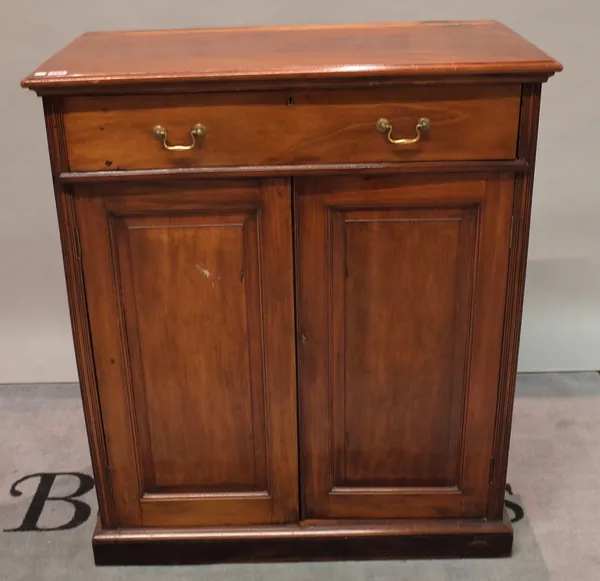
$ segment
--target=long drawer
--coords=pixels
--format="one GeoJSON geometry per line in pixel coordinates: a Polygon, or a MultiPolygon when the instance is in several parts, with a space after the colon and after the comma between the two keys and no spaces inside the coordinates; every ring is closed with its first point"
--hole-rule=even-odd
{"type": "Polygon", "coordinates": [[[311,164],[363,163],[444,160],[504,160],[515,158],[518,128],[521,86],[516,85],[441,85],[400,88],[378,88],[355,90],[272,91],[239,94],[229,93],[95,97],[74,97],[64,101],[65,123],[70,169],[76,171],[311,164]]]}

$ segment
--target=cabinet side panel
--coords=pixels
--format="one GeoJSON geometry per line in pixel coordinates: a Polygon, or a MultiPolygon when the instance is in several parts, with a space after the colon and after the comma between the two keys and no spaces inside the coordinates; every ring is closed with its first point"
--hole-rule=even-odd
{"type": "Polygon", "coordinates": [[[69,188],[60,184],[57,177],[60,173],[69,169],[62,110],[62,100],[55,98],[45,98],[43,102],[49,152],[52,171],[56,205],[70,315],[82,402],[91,457],[101,522],[104,527],[114,526],[114,508],[112,500],[110,480],[94,364],[93,352],[91,344],[87,305],[85,295],[85,286],[80,259],[77,224],[72,193],[69,188]]]}
{"type": "Polygon", "coordinates": [[[532,201],[541,91],[541,84],[525,84],[522,89],[520,124],[517,157],[530,163],[528,173],[518,174],[515,178],[515,192],[513,208],[514,219],[511,251],[508,270],[507,291],[503,337],[498,400],[494,446],[494,462],[495,468],[491,484],[487,518],[498,519],[502,517],[515,389],[522,316],[532,201]]]}

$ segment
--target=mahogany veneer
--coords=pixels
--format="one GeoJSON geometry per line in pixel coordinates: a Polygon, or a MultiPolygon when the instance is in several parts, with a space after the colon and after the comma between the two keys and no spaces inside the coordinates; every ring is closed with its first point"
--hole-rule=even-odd
{"type": "Polygon", "coordinates": [[[93,551],[98,564],[204,562],[426,556],[497,556],[510,554],[513,534],[503,504],[524,284],[541,86],[561,65],[497,22],[447,22],[340,26],[92,33],[81,36],[22,82],[43,97],[78,368],[100,510],[93,551]]]}

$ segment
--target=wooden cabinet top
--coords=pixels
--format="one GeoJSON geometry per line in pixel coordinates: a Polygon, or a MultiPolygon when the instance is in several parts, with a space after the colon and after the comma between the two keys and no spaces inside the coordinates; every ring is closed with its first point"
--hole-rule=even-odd
{"type": "Polygon", "coordinates": [[[146,89],[193,87],[196,91],[208,85],[239,88],[254,83],[336,81],[351,77],[372,80],[399,77],[410,79],[448,77],[497,76],[534,76],[543,81],[563,68],[559,63],[501,23],[490,21],[390,23],[325,26],[273,27],[182,30],[94,32],[80,36],[23,80],[22,85],[42,93],[58,92],[75,93],[114,90],[132,90],[146,84],[146,89]]]}

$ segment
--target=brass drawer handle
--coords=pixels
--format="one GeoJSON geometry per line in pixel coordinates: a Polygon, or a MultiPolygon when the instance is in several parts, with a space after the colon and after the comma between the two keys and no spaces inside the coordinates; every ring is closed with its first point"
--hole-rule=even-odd
{"type": "Polygon", "coordinates": [[[202,123],[198,123],[191,129],[190,134],[193,142],[189,145],[169,145],[167,141],[168,136],[165,127],[157,125],[153,128],[152,133],[153,138],[162,142],[163,147],[167,150],[172,151],[184,151],[193,149],[195,147],[197,138],[202,138],[206,133],[206,128],[202,123]]]}
{"type": "Polygon", "coordinates": [[[376,129],[381,133],[387,133],[387,138],[389,142],[393,144],[406,145],[417,143],[420,139],[423,132],[427,132],[431,127],[431,122],[429,118],[423,117],[418,120],[416,127],[417,136],[413,138],[404,138],[394,139],[391,135],[393,129],[390,121],[386,118],[381,118],[376,121],[376,129]]]}

